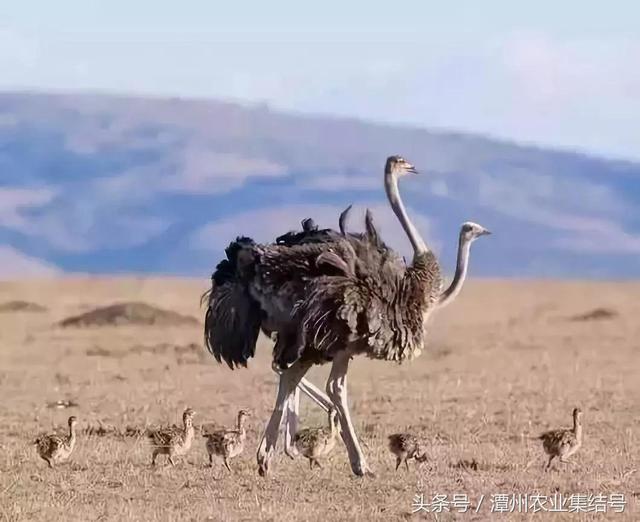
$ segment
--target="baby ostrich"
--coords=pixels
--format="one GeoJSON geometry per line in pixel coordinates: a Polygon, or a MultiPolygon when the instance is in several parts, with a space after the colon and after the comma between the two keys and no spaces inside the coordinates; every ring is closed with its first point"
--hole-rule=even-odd
{"type": "Polygon", "coordinates": [[[338,434],[337,419],[337,410],[333,407],[328,410],[328,427],[320,427],[303,429],[297,432],[294,438],[294,443],[296,448],[300,454],[309,459],[310,469],[313,469],[314,464],[321,469],[319,459],[327,457],[334,448],[338,434]]]}
{"type": "Polygon", "coordinates": [[[209,464],[213,467],[213,454],[222,457],[226,468],[231,471],[230,464],[230,460],[243,452],[246,438],[245,419],[252,414],[245,410],[239,410],[237,420],[237,430],[231,430],[223,429],[202,435],[207,438],[206,447],[209,457],[209,464]]]}
{"type": "Polygon", "coordinates": [[[404,461],[407,471],[409,471],[408,460],[413,458],[418,462],[423,462],[427,460],[426,452],[422,449],[419,439],[414,435],[407,433],[397,433],[389,436],[389,449],[396,457],[396,465],[395,470],[397,471],[402,462],[404,461]]]}
{"type": "Polygon", "coordinates": [[[168,459],[172,466],[175,466],[174,456],[183,456],[190,450],[194,435],[193,418],[196,412],[190,408],[186,408],[183,414],[183,428],[171,427],[158,429],[147,434],[154,447],[151,464],[155,466],[157,456],[161,454],[167,455],[168,459]]]}
{"type": "Polygon", "coordinates": [[[34,444],[40,457],[48,463],[49,467],[53,468],[53,464],[67,459],[73,451],[76,443],[76,429],[77,419],[74,415],[68,418],[69,431],[68,435],[44,434],[35,439],[34,444]]]}
{"type": "Polygon", "coordinates": [[[561,463],[570,463],[567,459],[579,450],[582,444],[582,438],[583,432],[581,419],[582,415],[580,408],[574,408],[573,413],[573,429],[563,429],[551,430],[542,434],[537,438],[543,441],[543,445],[545,452],[550,456],[547,464],[545,470],[549,469],[554,458],[558,457],[561,463]]]}

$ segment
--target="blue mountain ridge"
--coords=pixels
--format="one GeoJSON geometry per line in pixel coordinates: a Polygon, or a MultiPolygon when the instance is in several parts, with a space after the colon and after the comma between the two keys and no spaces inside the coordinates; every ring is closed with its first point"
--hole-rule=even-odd
{"type": "Polygon", "coordinates": [[[495,232],[473,247],[472,274],[497,277],[640,278],[640,164],[497,141],[480,136],[437,132],[337,118],[279,113],[263,105],[249,106],[210,100],[163,99],[75,93],[61,94],[16,92],[0,94],[0,233],[0,244],[69,272],[165,274],[208,276],[230,240],[240,234],[256,235],[259,241],[273,240],[274,235],[298,227],[301,218],[312,216],[323,226],[337,226],[338,212],[352,202],[356,205],[349,227],[361,230],[363,206],[372,206],[384,237],[392,237],[403,254],[411,255],[387,207],[382,185],[382,166],[387,155],[400,153],[415,164],[422,174],[402,181],[401,190],[410,211],[440,255],[447,271],[453,271],[458,226],[465,220],[477,221],[495,232]]]}

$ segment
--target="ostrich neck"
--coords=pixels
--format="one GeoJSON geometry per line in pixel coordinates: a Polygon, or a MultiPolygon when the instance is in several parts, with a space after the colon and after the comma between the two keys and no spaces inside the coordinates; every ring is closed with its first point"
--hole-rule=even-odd
{"type": "Polygon", "coordinates": [[[463,236],[460,236],[459,240],[455,275],[449,287],[441,295],[438,302],[438,307],[442,307],[452,302],[460,292],[466,278],[467,273],[470,247],[470,241],[464,241],[463,236]]]}
{"type": "Polygon", "coordinates": [[[70,426],[69,429],[69,443],[72,447],[75,445],[76,439],[76,430],[75,426],[70,426]]]}
{"type": "Polygon", "coordinates": [[[190,443],[194,436],[194,431],[195,431],[192,423],[188,423],[190,424],[185,424],[185,443],[190,443]]]}
{"type": "Polygon", "coordinates": [[[582,441],[582,426],[580,422],[575,419],[574,420],[574,425],[573,429],[574,435],[575,435],[577,440],[580,442],[582,441]]]}
{"type": "Polygon", "coordinates": [[[389,202],[394,212],[406,233],[411,243],[414,253],[414,258],[421,254],[428,253],[428,248],[417,230],[409,218],[399,193],[398,182],[398,177],[390,173],[385,173],[385,188],[389,202]]]}
{"type": "Polygon", "coordinates": [[[237,427],[238,431],[239,431],[242,438],[245,438],[246,434],[244,418],[238,418],[237,427]]]}

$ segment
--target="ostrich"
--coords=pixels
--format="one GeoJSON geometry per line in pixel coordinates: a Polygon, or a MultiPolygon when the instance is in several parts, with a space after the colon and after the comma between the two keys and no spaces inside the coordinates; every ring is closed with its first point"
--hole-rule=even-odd
{"type": "Polygon", "coordinates": [[[219,429],[212,432],[206,433],[203,436],[207,439],[206,444],[206,449],[209,456],[209,465],[213,467],[213,455],[221,456],[227,469],[231,472],[230,464],[230,460],[243,452],[246,439],[246,434],[245,421],[246,417],[251,416],[251,413],[246,410],[239,410],[237,418],[237,429],[219,429]]]}
{"type": "Polygon", "coordinates": [[[406,470],[409,471],[408,460],[413,459],[417,462],[421,463],[427,460],[427,454],[422,447],[422,441],[417,437],[410,433],[398,433],[390,435],[388,438],[389,444],[389,449],[396,457],[396,463],[395,470],[397,470],[404,460],[406,470]]]}
{"type": "MultiPolygon", "coordinates": [[[[205,328],[206,345],[219,362],[225,361],[231,369],[238,365],[246,366],[247,358],[253,356],[257,334],[254,321],[258,321],[255,308],[247,302],[240,303],[247,307],[245,316],[250,320],[250,337],[235,337],[244,347],[244,353],[249,355],[241,360],[230,361],[225,352],[238,352],[240,346],[230,344],[228,336],[223,342],[219,342],[221,336],[216,336],[211,327],[215,321],[221,331],[219,320],[234,321],[234,317],[224,316],[226,308],[210,309],[213,302],[225,303],[225,299],[232,300],[239,295],[231,293],[232,288],[237,282],[234,273],[237,266],[237,254],[243,248],[254,244],[250,238],[239,237],[225,250],[227,258],[219,263],[212,277],[212,288],[203,295],[201,301],[209,300],[209,309],[207,313],[211,325],[205,328]],[[215,350],[216,342],[219,349],[215,350]],[[212,295],[215,290],[217,295],[212,295]]],[[[298,453],[294,440],[298,422],[299,400],[299,390],[305,392],[309,397],[326,410],[329,406],[328,397],[311,383],[302,377],[291,401],[287,405],[285,428],[286,434],[284,452],[293,459],[298,453]]],[[[301,221],[302,232],[290,231],[276,238],[275,244],[289,247],[312,243],[320,243],[335,240],[339,233],[331,229],[319,229],[312,218],[307,218],[301,221]]],[[[366,233],[346,233],[346,221],[353,205],[349,205],[339,216],[339,225],[340,235],[371,241],[381,248],[389,249],[379,238],[373,222],[371,212],[367,209],[365,220],[366,233]]],[[[272,339],[277,338],[277,333],[269,329],[266,323],[262,321],[260,327],[264,334],[272,339]]],[[[236,325],[230,323],[227,331],[233,331],[236,325]]],[[[280,374],[279,370],[274,364],[274,370],[280,374]]]]}
{"type": "Polygon", "coordinates": [[[33,442],[40,457],[45,460],[50,468],[53,468],[55,463],[63,461],[69,458],[75,447],[77,437],[76,432],[77,418],[73,416],[68,417],[69,434],[65,436],[57,434],[45,434],[41,435],[33,442]]]}
{"type": "Polygon", "coordinates": [[[550,430],[536,437],[542,441],[544,450],[550,458],[544,470],[549,470],[554,458],[558,457],[561,463],[571,463],[567,459],[580,449],[583,437],[582,416],[582,412],[580,408],[574,408],[572,413],[573,421],[573,429],[562,429],[550,430]]]}
{"type": "MultiPolygon", "coordinates": [[[[436,304],[437,310],[451,303],[460,292],[467,275],[470,247],[471,243],[480,236],[492,234],[489,230],[473,222],[464,222],[460,228],[456,266],[455,274],[448,288],[440,295],[436,304]]],[[[331,400],[311,383],[302,378],[297,388],[287,404],[287,415],[285,422],[287,436],[292,430],[288,426],[290,422],[296,422],[299,409],[299,398],[298,389],[302,390],[307,395],[325,410],[328,411],[332,406],[331,400]]],[[[289,450],[285,447],[286,454],[292,456],[289,450]]]]}
{"type": "Polygon", "coordinates": [[[328,416],[328,427],[305,428],[297,432],[294,438],[295,444],[299,452],[309,460],[310,470],[315,465],[320,468],[322,467],[319,460],[328,456],[334,448],[339,429],[336,424],[337,412],[334,408],[330,408],[328,416]]]}
{"type": "MultiPolygon", "coordinates": [[[[413,263],[408,266],[379,240],[369,213],[366,234],[348,234],[345,230],[346,210],[340,221],[341,234],[323,230],[323,241],[304,241],[290,245],[258,245],[248,238],[240,238],[227,249],[227,259],[217,266],[205,321],[205,344],[218,361],[224,360],[230,367],[245,365],[254,354],[256,340],[260,329],[278,334],[274,350],[274,367],[281,373],[275,408],[264,432],[257,454],[260,475],[265,475],[269,469],[285,408],[287,412],[285,424],[296,420],[298,387],[326,409],[335,406],[353,472],[360,476],[371,473],[355,434],[347,403],[347,374],[349,362],[354,355],[362,353],[377,359],[401,361],[420,355],[424,340],[424,322],[437,306],[447,304],[457,295],[466,275],[469,251],[468,243],[489,232],[478,224],[464,223],[460,235],[458,265],[451,287],[443,293],[439,264],[409,219],[398,191],[398,178],[417,171],[410,163],[397,155],[387,158],[384,178],[386,193],[393,210],[408,236],[414,251],[413,263]],[[332,362],[326,395],[302,378],[311,366],[322,362],[332,362]]],[[[296,432],[294,427],[287,427],[287,437],[296,432]]]]}

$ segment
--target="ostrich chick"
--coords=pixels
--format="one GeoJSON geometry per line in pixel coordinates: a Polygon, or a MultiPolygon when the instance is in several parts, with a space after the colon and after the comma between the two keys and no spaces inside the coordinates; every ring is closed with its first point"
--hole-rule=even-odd
{"type": "Polygon", "coordinates": [[[161,454],[167,455],[168,459],[172,466],[175,466],[174,457],[185,455],[190,449],[194,435],[193,418],[196,412],[192,408],[187,408],[183,413],[183,428],[171,427],[158,429],[149,433],[148,436],[154,447],[151,464],[154,466],[156,462],[156,457],[161,454]]]}
{"type": "Polygon", "coordinates": [[[49,467],[53,468],[53,464],[67,459],[73,451],[76,443],[76,429],[77,419],[74,415],[68,418],[69,435],[46,434],[41,435],[32,443],[35,445],[40,457],[48,463],[49,467]]]}
{"type": "Polygon", "coordinates": [[[397,471],[402,462],[404,461],[407,471],[409,471],[408,460],[413,458],[418,462],[424,462],[427,458],[426,452],[421,449],[421,445],[419,439],[414,435],[407,433],[397,433],[389,436],[389,449],[396,457],[396,465],[395,470],[397,471]]]}
{"type": "Polygon", "coordinates": [[[247,410],[239,410],[237,420],[237,429],[233,430],[222,429],[202,435],[207,438],[206,447],[209,457],[209,464],[213,467],[213,454],[222,457],[226,468],[231,471],[229,460],[243,453],[246,437],[245,418],[251,415],[247,410]]]}
{"type": "Polygon", "coordinates": [[[320,427],[303,429],[297,432],[294,438],[294,443],[300,454],[309,459],[310,470],[315,465],[321,468],[319,459],[327,457],[333,449],[335,445],[338,433],[337,420],[337,410],[334,408],[330,408],[328,414],[329,427],[320,427]]]}
{"type": "Polygon", "coordinates": [[[583,433],[581,420],[582,412],[578,407],[573,410],[573,429],[560,429],[547,431],[539,436],[538,439],[542,440],[544,449],[549,458],[547,465],[545,469],[549,469],[554,458],[558,457],[561,463],[570,463],[566,460],[579,450],[582,444],[582,437],[583,433]]]}

